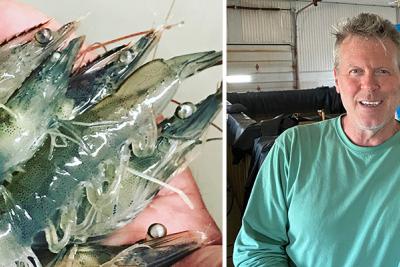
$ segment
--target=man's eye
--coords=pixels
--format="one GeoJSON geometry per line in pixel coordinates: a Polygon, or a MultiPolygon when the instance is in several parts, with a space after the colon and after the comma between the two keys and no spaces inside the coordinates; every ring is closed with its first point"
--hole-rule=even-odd
{"type": "Polygon", "coordinates": [[[378,69],[376,72],[377,74],[384,75],[390,74],[390,71],[386,69],[378,69]]]}
{"type": "Polygon", "coordinates": [[[362,72],[362,70],[358,69],[352,69],[348,72],[351,74],[361,74],[362,72]]]}

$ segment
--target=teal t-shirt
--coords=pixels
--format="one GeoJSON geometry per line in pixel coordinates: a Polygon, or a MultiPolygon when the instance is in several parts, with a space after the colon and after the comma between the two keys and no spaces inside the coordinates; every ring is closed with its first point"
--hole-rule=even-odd
{"type": "Polygon", "coordinates": [[[295,127],[286,131],[278,138],[263,164],[256,180],[243,220],[243,224],[235,243],[233,259],[236,266],[241,266],[354,267],[400,267],[400,136],[399,132],[382,144],[374,147],[361,147],[354,144],[347,138],[341,126],[340,117],[315,124],[295,127]]]}

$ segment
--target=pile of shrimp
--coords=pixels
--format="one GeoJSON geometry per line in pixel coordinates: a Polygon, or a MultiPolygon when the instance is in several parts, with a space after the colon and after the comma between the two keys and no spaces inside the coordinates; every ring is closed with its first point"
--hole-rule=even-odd
{"type": "Polygon", "coordinates": [[[202,137],[221,108],[222,87],[196,104],[186,102],[178,105],[174,115],[157,125],[157,118],[171,101],[183,81],[201,71],[221,63],[223,53],[215,51],[199,52],[177,56],[169,59],[148,59],[149,54],[156,48],[164,31],[173,27],[169,25],[133,34],[139,38],[134,42],[115,47],[83,64],[88,53],[107,44],[92,45],[82,50],[84,36],[72,37],[79,23],[72,21],[55,30],[47,28],[47,21],[4,41],[0,47],[0,266],[41,266],[41,262],[31,247],[46,247],[57,256],[49,266],[158,266],[171,264],[187,254],[202,246],[205,239],[204,232],[184,232],[172,235],[156,234],[152,239],[127,247],[112,248],[99,245],[99,240],[131,221],[149,204],[160,188],[165,187],[179,194],[184,202],[191,207],[191,201],[182,191],[167,184],[169,178],[187,166],[190,152],[203,143],[202,137]]]}

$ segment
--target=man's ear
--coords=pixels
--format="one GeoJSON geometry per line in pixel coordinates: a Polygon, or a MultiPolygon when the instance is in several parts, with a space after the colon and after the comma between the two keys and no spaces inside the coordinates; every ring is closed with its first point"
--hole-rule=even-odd
{"type": "Polygon", "coordinates": [[[335,68],[334,67],[333,72],[334,78],[336,90],[337,93],[340,94],[340,92],[338,84],[337,73],[337,69],[335,68]]]}

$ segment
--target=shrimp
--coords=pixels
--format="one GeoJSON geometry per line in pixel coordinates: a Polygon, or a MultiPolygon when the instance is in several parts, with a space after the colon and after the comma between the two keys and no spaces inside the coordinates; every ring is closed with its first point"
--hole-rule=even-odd
{"type": "MultiPolygon", "coordinates": [[[[181,81],[203,70],[216,65],[222,60],[222,52],[211,51],[207,51],[174,57],[168,60],[160,59],[153,60],[141,66],[127,78],[117,91],[111,97],[107,97],[90,110],[77,117],[74,124],[78,125],[80,120],[91,121],[95,123],[102,121],[102,123],[113,122],[115,116],[119,117],[121,112],[128,110],[138,103],[143,103],[142,108],[146,106],[152,106],[150,112],[154,115],[161,114],[170,101],[180,85],[181,81]]],[[[155,147],[156,137],[155,124],[143,121],[140,128],[133,133],[131,137],[133,153],[138,156],[144,156],[150,154],[155,147]]],[[[91,123],[84,122],[82,125],[91,125],[91,123]]]]}
{"type": "MultiPolygon", "coordinates": [[[[111,203],[98,211],[84,211],[87,207],[82,203],[77,213],[84,214],[92,214],[95,222],[91,225],[80,228],[81,233],[74,233],[75,241],[86,239],[78,236],[80,235],[96,237],[106,234],[128,222],[149,203],[160,188],[160,183],[148,180],[143,176],[152,176],[159,181],[165,181],[188,163],[187,156],[194,148],[202,143],[201,137],[221,108],[221,89],[214,94],[209,96],[198,104],[184,103],[178,107],[173,117],[162,122],[160,126],[160,135],[155,153],[149,157],[143,158],[131,157],[129,164],[129,169],[120,182],[121,186],[116,199],[111,203]],[[130,172],[134,169],[133,174],[130,172]]],[[[64,265],[67,258],[75,261],[70,266],[83,266],[78,263],[88,266],[112,266],[112,262],[120,262],[124,258],[131,259],[125,264],[133,264],[133,259],[140,262],[144,262],[150,266],[166,266],[179,259],[187,253],[199,247],[200,242],[196,242],[197,235],[185,240],[184,244],[175,242],[169,245],[163,243],[161,252],[147,242],[150,247],[145,249],[135,246],[130,249],[126,249],[116,257],[116,251],[120,252],[123,248],[108,247],[96,245],[74,245],[57,256],[57,259],[64,258],[54,266],[62,266],[61,261],[64,265]],[[148,258],[148,253],[154,256],[148,258]]],[[[176,234],[177,238],[181,239],[181,234],[176,234]]],[[[112,185],[112,180],[107,182],[112,185]]],[[[67,225],[60,228],[66,229],[67,225]]]]}
{"type": "Polygon", "coordinates": [[[63,267],[63,266],[78,267],[98,266],[105,267],[128,266],[144,266],[153,267],[170,266],[192,252],[203,246],[206,239],[204,233],[195,231],[186,231],[152,239],[147,241],[141,241],[131,246],[122,246],[118,247],[106,246],[95,244],[74,245],[58,255],[49,265],[53,267],[63,267]]]}
{"type": "Polygon", "coordinates": [[[71,119],[84,112],[107,96],[115,92],[125,80],[143,62],[148,54],[160,40],[161,35],[161,31],[151,31],[132,45],[122,45],[108,52],[74,72],[71,77],[68,89],[66,93],[67,101],[73,100],[71,108],[65,108],[67,116],[65,119],[71,119]]]}
{"type": "MultiPolygon", "coordinates": [[[[187,166],[191,159],[190,153],[204,142],[200,139],[204,134],[221,108],[222,93],[220,88],[216,93],[211,95],[196,105],[186,102],[178,106],[173,117],[165,120],[159,125],[159,135],[154,152],[146,157],[131,156],[126,171],[118,183],[120,184],[116,196],[107,204],[95,203],[109,198],[106,192],[95,196],[87,194],[88,201],[82,203],[77,212],[79,214],[90,214],[91,218],[87,216],[83,225],[75,230],[74,236],[75,240],[85,240],[89,237],[104,235],[129,222],[146,206],[150,203],[152,199],[162,186],[167,186],[168,179],[187,166]]],[[[112,175],[102,177],[108,185],[114,184],[116,177],[112,175]]]]}
{"type": "Polygon", "coordinates": [[[80,68],[72,75],[66,96],[67,96],[66,104],[63,110],[64,114],[68,114],[64,118],[69,120],[91,108],[93,106],[106,97],[116,92],[123,82],[143,63],[147,56],[158,44],[164,31],[170,29],[179,24],[172,24],[170,25],[165,25],[156,30],[151,30],[144,36],[139,39],[136,43],[129,45],[122,45],[113,49],[105,53],[93,61],[80,68]]]}
{"type": "Polygon", "coordinates": [[[36,150],[41,146],[45,139],[46,134],[51,133],[51,128],[54,128],[54,115],[60,104],[60,101],[64,98],[68,83],[68,78],[74,62],[75,56],[83,43],[84,37],[73,39],[64,50],[60,52],[56,51],[29,76],[18,91],[10,98],[6,105],[0,104],[0,174],[4,174],[0,177],[0,183],[5,179],[4,173],[5,173],[33,156],[36,150]]]}
{"type": "Polygon", "coordinates": [[[16,37],[5,43],[0,46],[0,104],[5,104],[9,98],[21,85],[31,72],[35,69],[65,41],[75,30],[77,28],[78,22],[74,21],[64,25],[55,31],[42,27],[43,25],[39,25],[16,37]],[[34,38],[28,39],[34,34],[34,38]]]}
{"type": "MultiPolygon", "coordinates": [[[[32,258],[37,265],[38,260],[30,248],[37,234],[44,230],[49,249],[54,252],[58,252],[68,244],[74,233],[87,225],[91,226],[91,214],[77,215],[76,211],[83,201],[92,201],[92,205],[100,207],[107,205],[117,196],[121,180],[128,168],[130,159],[133,155],[143,157],[154,151],[157,138],[157,128],[154,115],[160,113],[172,97],[180,81],[194,74],[198,71],[214,65],[221,59],[221,52],[204,52],[175,58],[171,61],[156,60],[142,66],[129,77],[117,92],[104,99],[93,108],[85,112],[69,123],[69,131],[80,137],[80,144],[67,139],[65,147],[55,147],[50,162],[47,157],[51,148],[51,139],[47,138],[46,142],[24,166],[24,172],[17,173],[9,184],[0,187],[4,201],[0,203],[0,250],[2,254],[0,265],[9,266],[15,264],[15,259],[29,265],[32,258]],[[103,177],[114,174],[115,179],[109,185],[103,177]],[[130,97],[129,91],[135,92],[134,97],[130,97]],[[157,71],[155,64],[164,71],[157,71]],[[98,194],[97,189],[106,191],[98,194]],[[83,220],[78,222],[78,215],[83,220]],[[8,252],[13,258],[6,256],[8,252]],[[133,154],[129,148],[133,147],[133,154]]],[[[65,126],[60,131],[66,130],[65,126]]]]}

